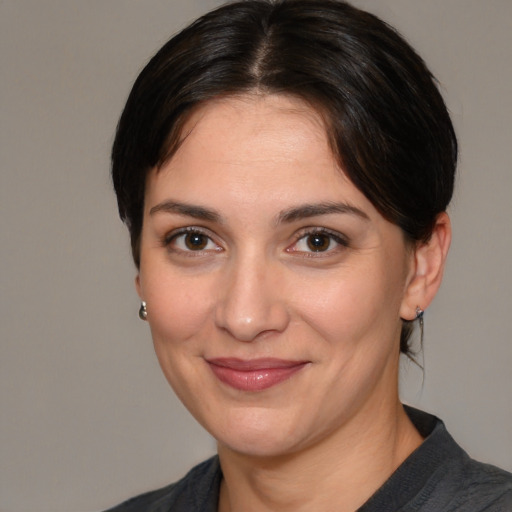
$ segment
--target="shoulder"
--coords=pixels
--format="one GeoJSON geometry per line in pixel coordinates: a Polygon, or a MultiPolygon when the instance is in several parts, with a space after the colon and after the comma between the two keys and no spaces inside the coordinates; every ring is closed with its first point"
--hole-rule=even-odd
{"type": "Polygon", "coordinates": [[[220,482],[222,477],[218,457],[212,457],[190,470],[185,477],[178,481],[165,487],[135,497],[105,512],[188,512],[192,510],[200,512],[213,512],[217,510],[218,497],[220,482]]]}
{"type": "Polygon", "coordinates": [[[424,443],[412,458],[416,458],[416,462],[424,467],[416,475],[424,480],[421,489],[416,496],[415,502],[421,505],[418,510],[429,512],[499,512],[512,511],[512,474],[492,465],[479,462],[471,458],[453,439],[447,431],[442,421],[430,415],[408,408],[407,412],[419,430],[426,434],[424,443]]]}
{"type": "Polygon", "coordinates": [[[446,512],[497,512],[512,511],[512,474],[494,466],[476,461],[467,456],[461,461],[460,469],[445,479],[445,488],[448,492],[452,488],[453,496],[446,508],[446,512]]]}

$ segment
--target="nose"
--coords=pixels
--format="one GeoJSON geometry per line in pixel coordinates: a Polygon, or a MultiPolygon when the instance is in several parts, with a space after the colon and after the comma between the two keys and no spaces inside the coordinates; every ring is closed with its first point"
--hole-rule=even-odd
{"type": "Polygon", "coordinates": [[[238,341],[251,342],[265,334],[284,332],[289,322],[289,313],[287,309],[281,284],[279,269],[264,261],[254,261],[258,258],[245,258],[244,261],[240,261],[231,265],[227,272],[226,279],[222,286],[222,292],[216,307],[215,318],[218,327],[228,332],[238,341]]]}

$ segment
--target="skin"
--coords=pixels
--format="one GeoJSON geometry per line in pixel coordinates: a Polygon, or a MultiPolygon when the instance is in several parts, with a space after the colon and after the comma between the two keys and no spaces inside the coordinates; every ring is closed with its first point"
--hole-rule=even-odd
{"type": "Polygon", "coordinates": [[[386,220],[344,174],[331,153],[320,117],[300,100],[284,96],[255,94],[209,102],[192,115],[185,127],[183,144],[171,160],[148,174],[141,245],[141,267],[136,283],[139,295],[147,304],[148,318],[158,359],[169,383],[196,419],[217,439],[223,475],[219,511],[356,510],[423,440],[404,412],[398,397],[399,339],[402,319],[414,319],[416,306],[426,309],[438,289],[450,240],[450,224],[446,214],[440,215],[430,242],[416,247],[406,243],[400,229],[386,220]],[[303,367],[288,379],[262,391],[242,391],[226,385],[216,377],[207,361],[221,356],[246,360],[269,357],[304,362],[303,367]]]}

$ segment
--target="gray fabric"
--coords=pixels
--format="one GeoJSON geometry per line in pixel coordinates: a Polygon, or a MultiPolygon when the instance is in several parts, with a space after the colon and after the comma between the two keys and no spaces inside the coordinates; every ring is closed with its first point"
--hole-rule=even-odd
{"type": "Polygon", "coordinates": [[[222,477],[218,457],[214,457],[196,466],[181,480],[161,489],[147,493],[131,499],[124,503],[105,512],[217,512],[217,507],[220,484],[222,477]]]}
{"type": "MultiPolygon", "coordinates": [[[[407,458],[376,493],[360,508],[358,512],[512,512],[512,474],[490,465],[480,463],[473,460],[459,447],[447,431],[442,421],[435,417],[407,406],[406,411],[418,430],[426,438],[421,446],[407,458]]],[[[162,489],[148,493],[132,499],[106,512],[216,512],[222,475],[218,458],[213,457],[192,469],[183,479],[162,489]]]]}

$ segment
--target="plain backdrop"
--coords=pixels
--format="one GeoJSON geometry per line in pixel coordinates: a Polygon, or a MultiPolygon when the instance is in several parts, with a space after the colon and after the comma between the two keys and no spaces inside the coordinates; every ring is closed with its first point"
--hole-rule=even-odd
{"type": "MultiPolygon", "coordinates": [[[[219,2],[201,0],[0,0],[1,144],[1,213],[0,510],[51,512],[97,511],[140,492],[172,482],[215,449],[214,443],[180,405],[161,374],[152,348],[148,326],[137,319],[138,302],[133,283],[135,272],[129,253],[128,237],[118,218],[109,178],[109,153],[115,127],[133,80],[151,55],[176,31],[219,2]]],[[[512,1],[503,0],[361,0],[354,3],[379,15],[398,28],[420,52],[438,78],[460,137],[461,155],[457,190],[451,210],[454,228],[454,239],[443,288],[425,317],[424,373],[408,363],[403,367],[402,394],[405,401],[442,416],[452,434],[474,457],[512,470],[512,403],[511,293],[512,93],[512,1]]]]}

